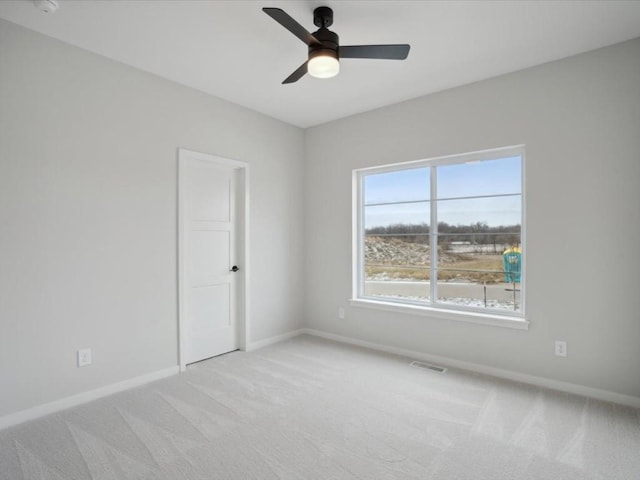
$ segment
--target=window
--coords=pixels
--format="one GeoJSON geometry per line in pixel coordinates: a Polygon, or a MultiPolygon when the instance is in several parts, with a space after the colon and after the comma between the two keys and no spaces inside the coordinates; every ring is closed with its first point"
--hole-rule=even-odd
{"type": "Polygon", "coordinates": [[[495,150],[358,170],[354,171],[354,202],[356,225],[354,240],[354,300],[378,304],[418,307],[430,312],[441,311],[508,317],[513,320],[524,320],[523,203],[523,179],[524,147],[510,147],[495,150]]]}

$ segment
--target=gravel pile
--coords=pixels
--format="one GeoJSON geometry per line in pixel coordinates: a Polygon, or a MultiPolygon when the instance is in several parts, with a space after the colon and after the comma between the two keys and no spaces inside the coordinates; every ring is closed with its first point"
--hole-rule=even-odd
{"type": "MultiPolygon", "coordinates": [[[[365,263],[368,265],[412,265],[416,266],[429,264],[431,258],[429,245],[414,243],[410,243],[391,237],[365,237],[365,263]]],[[[440,263],[452,263],[456,261],[456,256],[443,251],[439,249],[438,255],[440,263]]]]}

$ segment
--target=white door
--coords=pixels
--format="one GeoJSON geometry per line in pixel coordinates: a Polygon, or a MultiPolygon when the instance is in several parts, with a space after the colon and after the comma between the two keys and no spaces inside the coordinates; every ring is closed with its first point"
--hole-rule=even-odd
{"type": "Polygon", "coordinates": [[[216,157],[181,151],[180,158],[180,216],[181,239],[180,256],[181,285],[180,289],[181,337],[181,364],[187,364],[235,350],[239,348],[238,322],[236,312],[238,305],[238,278],[241,272],[236,270],[236,185],[240,177],[237,168],[216,162],[216,157]]]}

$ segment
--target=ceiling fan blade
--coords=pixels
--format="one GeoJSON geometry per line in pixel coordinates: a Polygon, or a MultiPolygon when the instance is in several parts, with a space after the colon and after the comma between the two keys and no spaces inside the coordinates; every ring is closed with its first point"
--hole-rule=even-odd
{"type": "Polygon", "coordinates": [[[280,24],[309,46],[312,45],[320,45],[320,42],[308,31],[289,15],[281,9],[277,8],[263,8],[262,10],[280,24]]]}
{"type": "Polygon", "coordinates": [[[308,70],[307,63],[309,62],[305,62],[288,77],[281,83],[283,84],[287,84],[296,82],[306,74],[308,70]]]}
{"type": "Polygon", "coordinates": [[[407,44],[397,44],[393,45],[370,45],[340,46],[339,49],[339,58],[357,58],[380,59],[386,59],[403,60],[407,58],[411,46],[407,44]]]}

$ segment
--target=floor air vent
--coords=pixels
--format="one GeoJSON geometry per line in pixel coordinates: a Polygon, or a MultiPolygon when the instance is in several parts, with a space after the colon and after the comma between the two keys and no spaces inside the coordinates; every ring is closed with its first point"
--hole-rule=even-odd
{"type": "Polygon", "coordinates": [[[426,369],[441,373],[445,373],[447,370],[447,368],[435,365],[425,363],[416,361],[413,361],[410,365],[410,366],[418,368],[426,369]]]}

